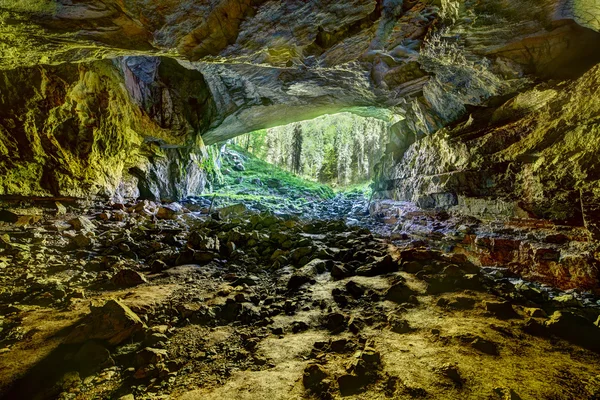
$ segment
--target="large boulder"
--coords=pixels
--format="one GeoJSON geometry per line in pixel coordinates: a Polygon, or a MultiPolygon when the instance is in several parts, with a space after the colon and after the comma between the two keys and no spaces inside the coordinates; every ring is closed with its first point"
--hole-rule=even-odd
{"type": "Polygon", "coordinates": [[[132,310],[119,300],[112,299],[99,306],[92,306],[91,311],[71,332],[65,339],[65,343],[82,343],[92,339],[104,340],[111,345],[118,345],[145,328],[145,324],[141,320],[132,310]]]}

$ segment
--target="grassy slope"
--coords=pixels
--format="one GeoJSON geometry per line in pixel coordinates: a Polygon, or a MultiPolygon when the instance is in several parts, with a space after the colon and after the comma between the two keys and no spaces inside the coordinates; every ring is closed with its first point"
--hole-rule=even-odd
{"type": "Polygon", "coordinates": [[[220,206],[242,202],[256,202],[273,209],[283,211],[298,210],[309,202],[319,201],[334,197],[335,193],[329,186],[303,179],[264,161],[246,152],[240,147],[233,145],[228,145],[228,149],[238,154],[243,159],[244,171],[236,171],[234,167],[235,163],[232,157],[225,155],[222,160],[221,172],[222,176],[221,182],[214,182],[214,192],[202,195],[206,197],[216,197],[220,206]]]}

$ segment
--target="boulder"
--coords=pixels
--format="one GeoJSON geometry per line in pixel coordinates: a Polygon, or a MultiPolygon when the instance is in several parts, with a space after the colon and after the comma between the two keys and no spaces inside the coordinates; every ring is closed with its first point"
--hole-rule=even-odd
{"type": "Polygon", "coordinates": [[[124,268],[116,273],[111,279],[112,283],[118,286],[128,287],[135,286],[148,282],[144,275],[139,272],[129,268],[124,268]]]}
{"type": "Polygon", "coordinates": [[[110,299],[101,306],[91,306],[91,312],[84,318],[80,324],[76,326],[66,338],[64,343],[82,343],[92,339],[104,340],[111,345],[116,345],[123,342],[135,334],[142,331],[146,326],[137,315],[122,302],[115,299],[110,299]]]}
{"type": "Polygon", "coordinates": [[[499,355],[498,346],[495,342],[489,341],[481,338],[477,338],[472,341],[470,345],[475,349],[483,353],[490,355],[499,355]]]}
{"type": "Polygon", "coordinates": [[[385,295],[385,299],[397,303],[404,303],[410,301],[412,296],[416,295],[416,293],[402,282],[396,282],[386,291],[385,295]]]}
{"type": "Polygon", "coordinates": [[[80,233],[69,239],[73,247],[78,248],[80,249],[89,247],[93,244],[93,240],[90,236],[83,233],[80,233]]]}
{"type": "Polygon", "coordinates": [[[321,365],[315,364],[309,364],[305,369],[303,375],[303,384],[305,389],[316,394],[322,393],[328,389],[329,385],[327,379],[329,375],[325,369],[321,365]]]}
{"type": "Polygon", "coordinates": [[[600,328],[590,321],[583,317],[568,311],[555,311],[548,321],[544,322],[546,327],[550,333],[567,340],[575,344],[600,353],[600,328]]]}
{"type": "Polygon", "coordinates": [[[316,275],[325,272],[327,264],[327,261],[316,259],[311,261],[293,273],[293,274],[288,282],[287,287],[290,290],[295,290],[307,283],[313,281],[316,275]]]}
{"type": "Polygon", "coordinates": [[[492,314],[496,317],[500,319],[506,319],[519,318],[519,316],[516,312],[513,307],[509,302],[505,301],[484,301],[483,304],[485,310],[492,314]]]}
{"type": "Polygon", "coordinates": [[[158,208],[156,215],[157,218],[167,220],[172,220],[174,219],[183,212],[183,208],[180,204],[176,203],[172,203],[158,208]]]}
{"type": "Polygon", "coordinates": [[[409,323],[406,319],[402,319],[395,316],[389,316],[388,318],[388,322],[391,331],[400,334],[407,333],[412,331],[412,329],[409,324],[409,323]]]}

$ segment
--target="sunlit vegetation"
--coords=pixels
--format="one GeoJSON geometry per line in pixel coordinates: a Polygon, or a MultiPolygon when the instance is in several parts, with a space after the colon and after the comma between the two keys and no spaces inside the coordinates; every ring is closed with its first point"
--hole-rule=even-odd
{"type": "Polygon", "coordinates": [[[376,119],[359,117],[348,113],[340,113],[270,129],[257,131],[235,138],[234,143],[257,157],[307,179],[341,187],[368,181],[373,177],[375,166],[383,157],[388,139],[388,123],[376,119]]]}

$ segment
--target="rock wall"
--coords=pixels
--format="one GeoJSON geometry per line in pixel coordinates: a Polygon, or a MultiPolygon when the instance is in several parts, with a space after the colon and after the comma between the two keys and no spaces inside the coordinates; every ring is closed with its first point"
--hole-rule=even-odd
{"type": "Polygon", "coordinates": [[[175,198],[201,191],[204,185],[204,177],[198,166],[202,159],[203,144],[200,136],[214,107],[201,74],[181,68],[174,60],[140,57],[131,57],[85,64],[64,64],[56,67],[42,66],[0,72],[0,195],[53,196],[81,196],[98,195],[111,198],[136,197],[140,194],[153,198],[175,198]]]}
{"type": "Polygon", "coordinates": [[[202,157],[202,142],[209,144],[250,132],[345,110],[377,118],[384,112],[405,118],[394,127],[395,137],[392,150],[399,159],[409,145],[461,118],[476,106],[494,107],[516,93],[530,89],[537,79],[574,79],[600,61],[600,35],[595,17],[600,11],[593,0],[424,0],[414,1],[380,0],[323,1],[217,0],[160,1],[154,0],[31,1],[1,0],[0,7],[1,132],[0,193],[28,195],[135,195],[138,190],[152,197],[177,197],[202,189],[202,173],[194,167],[202,157]],[[164,175],[186,170],[192,171],[190,177],[164,175]]]}
{"type": "Polygon", "coordinates": [[[381,194],[415,202],[424,208],[443,208],[490,219],[531,218],[547,219],[566,224],[585,226],[596,239],[600,238],[600,170],[598,162],[600,151],[600,94],[597,89],[600,84],[600,64],[576,80],[543,83],[514,97],[497,107],[483,107],[474,109],[466,119],[408,145],[391,172],[379,187],[381,194]]]}

